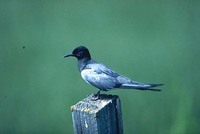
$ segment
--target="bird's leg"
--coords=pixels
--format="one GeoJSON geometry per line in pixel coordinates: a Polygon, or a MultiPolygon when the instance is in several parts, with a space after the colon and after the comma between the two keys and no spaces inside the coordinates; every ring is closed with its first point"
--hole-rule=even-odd
{"type": "Polygon", "coordinates": [[[100,93],[100,91],[99,89],[95,96],[99,97],[100,93]]]}

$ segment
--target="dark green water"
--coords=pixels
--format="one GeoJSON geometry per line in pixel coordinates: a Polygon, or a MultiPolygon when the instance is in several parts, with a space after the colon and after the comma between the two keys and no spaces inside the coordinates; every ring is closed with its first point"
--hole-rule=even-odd
{"type": "Polygon", "coordinates": [[[120,73],[135,80],[150,83],[163,83],[162,92],[145,92],[133,90],[116,90],[106,93],[119,95],[122,101],[122,105],[124,128],[124,133],[129,134],[196,134],[200,133],[199,125],[200,123],[199,88],[200,70],[200,16],[200,1],[178,0],[163,1],[155,0],[109,1],[105,0],[101,1],[74,1],[62,0],[58,1],[48,0],[37,1],[33,0],[0,0],[0,7],[0,98],[0,133],[5,134],[60,134],[73,133],[70,106],[76,103],[97,90],[82,80],[76,66],[76,60],[72,58],[66,59],[63,58],[64,54],[69,53],[81,43],[89,48],[94,59],[105,64],[120,73]]]}

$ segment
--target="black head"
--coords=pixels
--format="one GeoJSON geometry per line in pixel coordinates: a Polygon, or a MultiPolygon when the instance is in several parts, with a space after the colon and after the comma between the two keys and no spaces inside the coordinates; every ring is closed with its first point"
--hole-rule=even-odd
{"type": "Polygon", "coordinates": [[[82,46],[78,46],[80,47],[75,48],[72,53],[73,54],[68,54],[64,56],[64,58],[72,56],[73,57],[75,57],[79,60],[85,58],[91,59],[91,57],[89,51],[86,47],[82,46]]]}

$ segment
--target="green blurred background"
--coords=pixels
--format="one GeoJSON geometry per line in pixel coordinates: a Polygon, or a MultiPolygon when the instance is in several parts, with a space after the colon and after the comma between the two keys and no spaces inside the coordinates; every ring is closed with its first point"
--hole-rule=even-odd
{"type": "Polygon", "coordinates": [[[56,134],[73,133],[71,114],[70,107],[90,94],[96,92],[97,90],[83,81],[77,69],[76,59],[72,58],[66,59],[63,58],[64,54],[71,53],[74,48],[82,44],[89,48],[94,59],[105,64],[116,71],[137,81],[153,83],[163,83],[162,92],[145,92],[133,90],[115,90],[106,93],[119,95],[122,103],[124,132],[126,134],[194,134],[200,133],[199,123],[200,125],[199,89],[200,63],[199,59],[200,55],[200,1],[196,0],[171,0],[167,1],[161,0],[132,0],[124,1],[104,0],[98,1],[40,0],[0,0],[0,7],[0,98],[0,133],[5,134],[56,134]]]}

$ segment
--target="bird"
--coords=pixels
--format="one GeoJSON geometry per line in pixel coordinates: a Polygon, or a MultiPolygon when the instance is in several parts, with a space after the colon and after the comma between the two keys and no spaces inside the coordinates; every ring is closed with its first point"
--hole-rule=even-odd
{"type": "Polygon", "coordinates": [[[154,89],[154,87],[162,86],[164,84],[150,84],[134,81],[129,78],[122,75],[116,72],[105,65],[96,61],[92,59],[89,50],[84,46],[79,46],[75,48],[71,54],[68,54],[64,55],[64,58],[71,57],[76,57],[78,61],[78,69],[81,74],[81,75],[84,80],[85,81],[98,89],[98,91],[95,95],[95,97],[99,98],[97,97],[100,95],[100,91],[109,91],[115,89],[134,89],[146,91],[146,90],[153,91],[162,91],[159,89],[154,89]]]}

